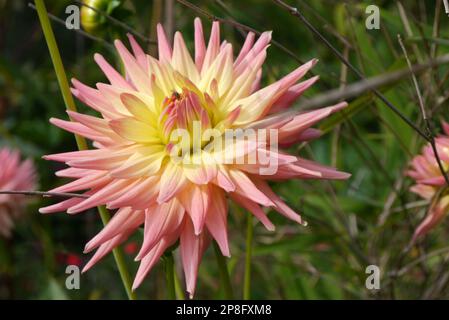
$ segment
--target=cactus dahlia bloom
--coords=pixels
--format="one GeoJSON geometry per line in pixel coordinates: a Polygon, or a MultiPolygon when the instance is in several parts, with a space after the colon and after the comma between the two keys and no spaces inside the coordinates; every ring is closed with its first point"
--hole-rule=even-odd
{"type": "MultiPolygon", "coordinates": [[[[31,160],[20,161],[20,153],[17,151],[13,151],[6,148],[0,148],[0,161],[1,165],[0,176],[0,190],[16,191],[23,190],[33,190],[35,186],[35,182],[36,178],[34,166],[31,160]]],[[[14,225],[14,220],[18,218],[21,214],[27,198],[22,195],[18,195],[0,194],[0,236],[7,237],[11,237],[11,231],[14,225]]]]}
{"type": "Polygon", "coordinates": [[[69,111],[70,121],[50,119],[54,125],[92,140],[96,149],[45,156],[50,160],[64,162],[70,167],[58,172],[58,176],[71,178],[76,180],[51,191],[58,192],[86,191],[87,199],[73,198],[39,210],[43,213],[63,211],[73,214],[104,204],[110,209],[117,209],[111,221],[86,245],[85,252],[98,249],[84,270],[88,269],[114,248],[126,240],[139,226],[144,225],[143,243],[136,259],[141,262],[132,288],[139,286],[144,278],[166,249],[179,241],[180,251],[188,292],[193,296],[199,263],[203,253],[212,238],[217,242],[223,255],[230,256],[227,232],[228,197],[247,209],[271,231],[274,227],[261,207],[270,207],[293,221],[304,223],[300,216],[287,206],[269,187],[267,179],[346,179],[348,174],[270,148],[272,140],[259,139],[255,142],[248,139],[237,139],[222,150],[207,148],[215,141],[219,141],[226,129],[267,128],[275,130],[280,145],[290,145],[298,141],[307,141],[319,136],[319,131],[310,128],[317,121],[344,107],[344,103],[318,110],[300,113],[279,112],[286,108],[316,81],[317,77],[298,82],[317,61],[312,60],[273,84],[259,90],[263,64],[271,37],[271,32],[264,32],[256,41],[254,33],[249,33],[239,55],[234,58],[232,45],[226,41],[220,42],[219,24],[214,21],[209,41],[206,47],[200,20],[195,19],[194,59],[188,52],[181,33],[175,33],[173,48],[168,42],[161,26],[158,26],[158,60],[145,54],[133,38],[129,35],[132,53],[119,41],[114,42],[126,70],[126,78],[122,76],[97,53],[94,58],[111,84],[98,83],[95,90],[73,79],[73,94],[80,100],[100,113],[100,118],[69,111]],[[225,161],[217,155],[225,155],[226,160],[240,160],[252,151],[258,151],[277,163],[277,170],[267,175],[260,174],[263,165],[259,158],[251,163],[243,161],[225,161]],[[213,135],[199,137],[194,131],[212,129],[213,135]],[[174,161],[181,148],[190,151],[179,161],[174,161]],[[180,131],[187,133],[187,139],[171,139],[180,131]]]}
{"type": "MultiPolygon", "coordinates": [[[[425,199],[432,200],[428,213],[426,217],[415,230],[412,241],[414,241],[419,237],[424,235],[439,223],[449,210],[449,194],[442,189],[446,184],[445,179],[440,170],[432,148],[430,143],[423,147],[422,154],[415,156],[411,163],[411,167],[406,174],[416,181],[416,184],[412,186],[410,190],[425,199]]],[[[435,141],[439,157],[445,171],[449,170],[449,124],[443,121],[442,125],[444,133],[435,139],[435,141]]]]}

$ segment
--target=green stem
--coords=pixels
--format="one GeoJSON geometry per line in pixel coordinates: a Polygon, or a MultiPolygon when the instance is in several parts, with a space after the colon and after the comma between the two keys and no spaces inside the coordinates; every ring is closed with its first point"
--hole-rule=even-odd
{"type": "Polygon", "coordinates": [[[169,300],[176,300],[175,280],[174,263],[173,255],[171,251],[170,252],[166,252],[164,255],[165,273],[167,285],[167,295],[169,300]]]}
{"type": "MultiPolygon", "coordinates": [[[[48,16],[48,14],[43,0],[35,0],[36,8],[44,35],[50,54],[57,78],[58,83],[67,109],[73,111],[77,111],[75,103],[68,83],[67,78],[56,41],[48,16]]],[[[122,251],[118,247],[113,250],[114,258],[121,276],[122,281],[129,299],[133,300],[137,298],[131,289],[131,282],[122,251]]],[[[110,218],[110,214],[106,208],[102,207],[97,207],[104,225],[106,225],[110,218]]],[[[75,135],[77,145],[79,150],[87,150],[88,146],[86,140],[82,137],[78,135],[75,135]]]]}
{"type": "Polygon", "coordinates": [[[230,280],[229,272],[228,270],[226,261],[224,256],[223,256],[217,243],[214,240],[213,245],[217,263],[219,270],[220,277],[221,283],[223,287],[225,295],[225,298],[229,300],[234,298],[233,297],[233,292],[230,280]]]}
{"type": "MultiPolygon", "coordinates": [[[[58,83],[63,97],[64,102],[68,110],[76,111],[76,106],[73,97],[71,93],[64,67],[61,58],[54,34],[49,20],[47,11],[43,0],[35,0],[36,9],[39,17],[40,22],[50,54],[57,78],[58,83]]],[[[79,150],[85,150],[88,148],[85,139],[79,135],[75,135],[76,140],[79,150]]]]}
{"type": "Polygon", "coordinates": [[[174,279],[175,283],[175,288],[176,296],[177,300],[184,300],[185,298],[185,294],[183,290],[181,285],[180,280],[177,273],[175,271],[175,275],[174,279]]]}
{"type": "MultiPolygon", "coordinates": [[[[129,300],[136,300],[136,296],[132,289],[132,283],[131,278],[126,265],[123,252],[121,248],[118,246],[112,251],[122,282],[127,294],[129,300]]],[[[103,225],[105,225],[109,222],[110,218],[110,214],[108,210],[103,206],[99,206],[98,209],[103,225]]]]}
{"type": "Polygon", "coordinates": [[[244,280],[243,297],[244,300],[249,300],[251,297],[251,261],[252,253],[253,231],[253,217],[250,213],[247,216],[247,228],[246,243],[245,266],[244,280]]]}

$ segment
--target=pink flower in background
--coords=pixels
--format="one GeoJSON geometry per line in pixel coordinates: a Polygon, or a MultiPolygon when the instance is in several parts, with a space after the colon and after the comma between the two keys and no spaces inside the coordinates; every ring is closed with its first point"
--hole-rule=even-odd
{"type": "MultiPolygon", "coordinates": [[[[0,190],[15,191],[27,190],[26,191],[34,190],[36,177],[34,166],[31,160],[26,160],[21,163],[20,153],[6,148],[0,148],[0,190]]],[[[21,195],[0,194],[0,236],[6,237],[10,237],[12,229],[14,225],[14,220],[18,219],[22,213],[25,205],[27,204],[29,197],[21,195]]]]}
{"type": "MultiPolygon", "coordinates": [[[[406,173],[411,177],[416,180],[416,184],[411,187],[411,191],[419,195],[425,199],[432,200],[431,206],[425,219],[420,224],[415,231],[413,237],[413,241],[424,235],[439,223],[449,210],[449,194],[446,193],[438,194],[446,184],[445,179],[440,170],[431,145],[427,144],[423,149],[421,154],[414,157],[411,163],[411,169],[406,173]]],[[[438,136],[435,140],[439,157],[445,171],[449,170],[449,124],[443,121],[442,126],[444,131],[444,135],[438,136]]]]}
{"type": "Polygon", "coordinates": [[[135,254],[138,250],[138,246],[137,242],[133,241],[129,243],[127,243],[124,247],[124,251],[125,253],[130,255],[135,254]]]}
{"type": "Polygon", "coordinates": [[[56,253],[56,261],[60,264],[64,266],[71,265],[75,265],[79,267],[80,267],[83,261],[80,256],[74,253],[60,251],[56,253]]]}
{"type": "Polygon", "coordinates": [[[82,262],[82,259],[76,254],[72,253],[68,253],[67,256],[66,261],[67,265],[72,265],[81,266],[82,262]]]}
{"type": "Polygon", "coordinates": [[[201,22],[195,19],[195,57],[191,58],[180,32],[175,33],[173,48],[168,42],[161,26],[158,26],[159,59],[154,58],[144,53],[133,37],[129,36],[133,54],[119,41],[114,42],[126,70],[126,77],[122,77],[99,53],[94,58],[111,84],[98,83],[94,89],[73,79],[73,94],[84,103],[100,113],[100,118],[68,111],[71,121],[50,119],[54,125],[92,140],[95,149],[50,155],[46,159],[67,163],[69,168],[56,172],[58,176],[71,178],[76,180],[51,191],[56,192],[84,191],[88,199],[72,198],[39,210],[43,213],[65,211],[72,215],[100,205],[117,210],[110,222],[86,245],[85,252],[98,249],[83,271],[91,267],[114,248],[124,242],[139,226],[144,225],[144,240],[135,260],[141,261],[132,289],[138,287],[166,249],[179,240],[180,252],[188,292],[193,296],[200,260],[211,239],[216,239],[223,255],[230,256],[227,231],[228,197],[249,211],[269,230],[275,229],[262,207],[270,207],[292,220],[305,225],[300,215],[286,205],[269,187],[267,180],[304,179],[346,179],[350,175],[296,156],[271,148],[271,140],[259,140],[255,143],[241,139],[221,151],[208,148],[223,136],[226,129],[272,129],[276,131],[279,144],[285,146],[319,137],[320,131],[309,128],[320,120],[345,107],[346,103],[312,111],[300,112],[282,112],[319,78],[315,77],[299,82],[317,61],[312,60],[273,84],[260,89],[262,69],[272,32],[264,32],[256,41],[254,33],[249,33],[239,54],[234,58],[232,44],[220,40],[219,24],[214,21],[208,45],[205,44],[201,22]],[[277,163],[276,171],[268,175],[260,174],[265,164],[259,158],[253,163],[237,161],[252,151],[259,150],[277,163]],[[203,131],[211,130],[216,135],[206,138],[195,136],[195,124],[203,131]],[[187,133],[188,142],[171,139],[180,130],[187,133]],[[179,150],[187,148],[190,152],[180,162],[175,160],[179,150]],[[235,160],[230,163],[220,161],[222,154],[235,160]]]}

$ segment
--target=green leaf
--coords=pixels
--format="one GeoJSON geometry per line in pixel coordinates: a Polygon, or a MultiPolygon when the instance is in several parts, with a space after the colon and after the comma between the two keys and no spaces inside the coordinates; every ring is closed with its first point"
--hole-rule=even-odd
{"type": "Polygon", "coordinates": [[[371,103],[374,99],[374,94],[368,93],[358,98],[349,104],[346,108],[339,112],[334,114],[321,122],[319,128],[324,134],[330,131],[338,125],[347,120],[351,118],[361,111],[371,103]]]}
{"type": "Polygon", "coordinates": [[[50,277],[46,288],[39,297],[39,299],[50,300],[67,300],[69,299],[65,291],[55,278],[51,277],[50,277]]]}

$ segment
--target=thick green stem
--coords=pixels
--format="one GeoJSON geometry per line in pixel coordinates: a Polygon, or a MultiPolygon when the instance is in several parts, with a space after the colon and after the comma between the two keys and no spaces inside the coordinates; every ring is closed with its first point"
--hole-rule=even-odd
{"type": "Polygon", "coordinates": [[[185,294],[183,290],[181,285],[180,280],[177,273],[175,272],[174,278],[175,284],[175,288],[176,296],[177,300],[184,300],[185,298],[185,294]]]}
{"type": "Polygon", "coordinates": [[[253,219],[251,214],[248,214],[247,223],[246,247],[245,260],[244,286],[243,291],[243,299],[248,301],[251,297],[251,263],[252,253],[253,231],[253,219]]]}
{"type": "Polygon", "coordinates": [[[174,263],[173,255],[171,251],[164,253],[164,256],[165,272],[167,287],[167,295],[169,300],[176,300],[175,280],[174,263]]]}
{"type": "Polygon", "coordinates": [[[226,261],[224,256],[223,256],[217,243],[214,240],[213,245],[217,263],[219,270],[220,279],[224,290],[226,300],[227,299],[233,299],[233,292],[230,280],[229,272],[228,270],[226,261]]]}
{"type": "MultiPolygon", "coordinates": [[[[57,78],[58,83],[67,109],[73,111],[77,111],[75,103],[68,83],[67,78],[56,41],[48,16],[48,14],[43,0],[35,0],[36,8],[44,35],[50,54],[57,78]]],[[[114,258],[121,276],[122,281],[129,299],[133,300],[137,298],[131,289],[131,280],[124,260],[123,253],[119,247],[118,247],[113,250],[114,258]]],[[[106,208],[102,207],[97,207],[104,225],[106,225],[110,218],[110,214],[106,208]]],[[[86,140],[82,137],[78,135],[75,135],[77,145],[79,150],[87,150],[88,146],[86,140]]]]}
{"type": "MultiPolygon", "coordinates": [[[[61,58],[54,34],[49,20],[47,11],[43,0],[35,0],[36,9],[39,17],[40,22],[50,54],[57,78],[58,83],[67,109],[72,111],[76,111],[76,106],[72,95],[71,94],[70,89],[64,67],[61,58]]],[[[88,148],[85,139],[79,135],[75,135],[76,141],[79,149],[84,150],[88,148]]]]}
{"type": "MultiPolygon", "coordinates": [[[[112,252],[118,269],[121,277],[122,282],[127,294],[129,300],[135,300],[136,296],[132,289],[132,283],[131,278],[126,265],[122,249],[120,247],[116,247],[112,252]]],[[[99,206],[98,209],[103,225],[105,225],[109,222],[110,218],[110,214],[107,209],[103,206],[99,206]]]]}

